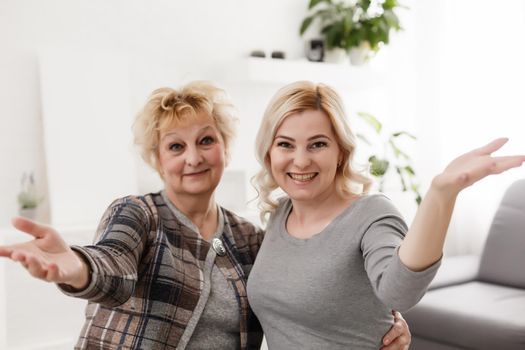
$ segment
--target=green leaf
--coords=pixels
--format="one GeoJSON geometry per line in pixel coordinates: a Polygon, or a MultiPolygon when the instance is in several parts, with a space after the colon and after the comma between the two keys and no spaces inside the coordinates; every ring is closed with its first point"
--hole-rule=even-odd
{"type": "Polygon", "coordinates": [[[381,134],[380,133],[382,129],[382,125],[377,118],[370,114],[365,112],[359,112],[356,114],[360,117],[371,126],[373,127],[377,134],[381,134]]]}
{"type": "Polygon", "coordinates": [[[412,138],[413,140],[417,140],[417,137],[405,131],[400,131],[392,133],[392,137],[395,138],[399,137],[400,136],[406,136],[412,138]]]}
{"type": "Polygon", "coordinates": [[[329,2],[331,1],[321,0],[310,0],[308,7],[309,10],[318,5],[319,3],[324,2],[329,2]]]}
{"type": "Polygon", "coordinates": [[[382,6],[384,10],[390,10],[398,6],[397,1],[398,0],[385,0],[382,6]]]}
{"type": "Polygon", "coordinates": [[[325,42],[328,49],[337,48],[345,48],[342,45],[343,33],[342,35],[343,22],[339,21],[324,27],[321,32],[325,35],[325,42]]]}
{"type": "Polygon", "coordinates": [[[369,158],[370,168],[370,174],[377,177],[381,177],[385,175],[388,170],[390,164],[388,160],[384,159],[377,158],[376,156],[372,156],[369,158]]]}
{"type": "Polygon", "coordinates": [[[407,160],[410,160],[410,157],[397,146],[394,142],[392,138],[390,138],[388,142],[390,145],[395,157],[399,159],[401,157],[402,157],[407,160]]]}
{"type": "Polygon", "coordinates": [[[398,173],[399,177],[402,187],[402,191],[405,192],[407,191],[407,188],[405,180],[403,176],[402,171],[400,167],[396,166],[396,172],[398,173]]]}
{"type": "Polygon", "coordinates": [[[399,24],[399,20],[396,14],[391,10],[385,10],[383,14],[385,21],[389,28],[392,28],[396,30],[400,30],[401,28],[399,24]]]}
{"type": "Polygon", "coordinates": [[[352,16],[345,16],[343,19],[343,27],[344,33],[348,33],[352,30],[353,24],[352,20],[352,16]]]}
{"type": "Polygon", "coordinates": [[[366,139],[366,136],[360,133],[356,133],[356,137],[361,140],[368,145],[371,146],[372,144],[368,139],[367,137],[366,139]]]}
{"type": "MultiPolygon", "coordinates": [[[[371,3],[371,0],[364,0],[360,1],[361,5],[360,5],[365,13],[368,9],[371,3]]],[[[358,4],[357,6],[359,6],[358,4]]]]}
{"type": "Polygon", "coordinates": [[[300,35],[302,36],[305,32],[309,26],[310,26],[314,19],[314,17],[310,16],[311,17],[306,17],[303,21],[300,28],[300,35]]]}
{"type": "Polygon", "coordinates": [[[411,176],[415,176],[415,172],[411,166],[405,166],[404,169],[406,172],[407,173],[411,176]]]}

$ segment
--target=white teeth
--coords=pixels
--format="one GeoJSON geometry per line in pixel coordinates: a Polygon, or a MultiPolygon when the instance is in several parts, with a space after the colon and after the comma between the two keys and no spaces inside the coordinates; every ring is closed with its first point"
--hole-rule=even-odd
{"type": "Polygon", "coordinates": [[[308,181],[315,177],[316,175],[316,173],[304,174],[299,174],[289,173],[289,175],[293,180],[302,181],[308,181]]]}

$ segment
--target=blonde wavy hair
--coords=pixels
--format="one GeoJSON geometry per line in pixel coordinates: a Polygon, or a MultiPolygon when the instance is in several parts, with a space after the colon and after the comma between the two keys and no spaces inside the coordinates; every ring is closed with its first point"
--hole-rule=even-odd
{"type": "Polygon", "coordinates": [[[256,157],[261,166],[260,170],[252,179],[252,183],[258,192],[258,196],[261,222],[265,222],[270,214],[277,208],[278,203],[272,196],[273,192],[279,187],[271,174],[269,152],[277,130],[285,119],[289,116],[307,110],[318,110],[323,112],[328,116],[331,123],[340,149],[343,155],[341,164],[338,168],[335,176],[336,190],[341,196],[352,196],[367,193],[372,182],[370,178],[356,171],[353,162],[355,146],[355,137],[346,120],[346,115],[342,101],[339,95],[330,87],[321,83],[317,84],[309,81],[299,81],[285,86],[274,95],[266,109],[256,138],[256,157]]]}
{"type": "Polygon", "coordinates": [[[202,81],[194,81],[178,89],[165,87],[154,90],[149,97],[145,105],[136,117],[133,127],[135,144],[139,147],[141,156],[147,164],[154,168],[160,174],[159,163],[159,145],[161,133],[174,126],[185,125],[198,119],[199,112],[210,116],[221,135],[225,148],[226,161],[230,161],[231,147],[235,135],[237,118],[235,109],[225,91],[208,82],[202,81]]]}

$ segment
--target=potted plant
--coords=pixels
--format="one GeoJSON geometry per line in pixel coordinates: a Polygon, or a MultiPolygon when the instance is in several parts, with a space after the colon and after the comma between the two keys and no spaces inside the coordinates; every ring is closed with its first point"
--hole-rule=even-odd
{"type": "Polygon", "coordinates": [[[350,54],[351,64],[361,64],[368,59],[370,52],[377,52],[381,46],[389,43],[391,29],[400,30],[401,28],[398,18],[394,11],[398,7],[402,7],[396,0],[310,0],[308,7],[309,15],[303,19],[300,29],[301,37],[315,20],[319,20],[321,28],[320,32],[324,40],[328,58],[328,60],[332,51],[342,55],[350,54]]]}
{"type": "Polygon", "coordinates": [[[19,215],[32,219],[34,219],[36,215],[36,209],[43,198],[39,196],[36,187],[33,173],[24,173],[21,180],[21,189],[17,197],[18,202],[19,206],[19,215]]]}
{"type": "MultiPolygon", "coordinates": [[[[399,138],[408,138],[416,141],[416,137],[405,131],[399,131],[384,135],[382,125],[377,118],[368,113],[361,112],[357,115],[370,126],[371,126],[382,149],[382,152],[370,155],[368,159],[370,174],[377,179],[379,185],[378,189],[381,193],[385,190],[384,185],[386,176],[390,171],[394,170],[400,182],[402,192],[411,192],[418,206],[422,199],[420,192],[416,174],[412,165],[412,161],[410,157],[397,143],[399,138]]],[[[373,145],[365,135],[357,132],[356,136],[368,145],[373,145]]]]}

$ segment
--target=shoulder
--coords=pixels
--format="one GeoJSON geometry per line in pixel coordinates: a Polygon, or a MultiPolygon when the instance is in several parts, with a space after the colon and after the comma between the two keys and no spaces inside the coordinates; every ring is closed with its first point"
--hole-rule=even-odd
{"type": "Polygon", "coordinates": [[[143,195],[130,195],[122,197],[116,199],[109,205],[108,209],[116,210],[120,210],[124,208],[134,208],[139,209],[143,211],[147,214],[151,214],[151,212],[155,210],[159,203],[159,201],[162,201],[162,197],[156,193],[150,193],[143,195]]]}
{"type": "Polygon", "coordinates": [[[152,225],[158,216],[160,201],[162,201],[162,197],[154,192],[149,194],[141,195],[130,195],[116,199],[109,205],[104,214],[103,221],[114,221],[116,220],[121,221],[125,220],[139,222],[143,224],[152,225]]]}
{"type": "Polygon", "coordinates": [[[262,229],[248,220],[238,215],[227,209],[220,207],[226,219],[228,224],[232,230],[233,234],[237,233],[245,236],[262,234],[262,229]]]}
{"type": "Polygon", "coordinates": [[[355,206],[358,211],[364,212],[368,213],[369,216],[374,217],[390,216],[392,215],[401,217],[400,213],[393,203],[388,197],[383,194],[373,194],[371,195],[365,195],[360,197],[356,199],[355,206]]]}

